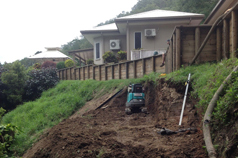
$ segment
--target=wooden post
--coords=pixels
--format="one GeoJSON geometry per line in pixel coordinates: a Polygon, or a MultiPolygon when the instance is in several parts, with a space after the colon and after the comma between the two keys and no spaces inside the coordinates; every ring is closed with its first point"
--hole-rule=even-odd
{"type": "Polygon", "coordinates": [[[78,68],[79,77],[78,75],[79,79],[80,80],[81,80],[81,76],[80,71],[81,73],[81,68],[82,67],[78,68]]]}
{"type": "Polygon", "coordinates": [[[74,69],[74,80],[76,80],[76,68],[74,67],[73,71],[74,69]]]}
{"type": "Polygon", "coordinates": [[[119,62],[118,67],[118,78],[121,79],[121,64],[119,62]]]}
{"type": "Polygon", "coordinates": [[[133,78],[136,78],[136,63],[137,62],[133,61],[133,78]]]}
{"type": "Polygon", "coordinates": [[[153,55],[151,59],[152,59],[152,72],[155,72],[155,57],[153,55]]]}
{"type": "Polygon", "coordinates": [[[232,58],[236,57],[237,47],[237,28],[238,30],[237,23],[237,12],[233,10],[231,13],[231,20],[232,24],[231,28],[230,32],[231,30],[231,48],[232,46],[231,51],[231,56],[232,58]]]}
{"type": "Polygon", "coordinates": [[[177,34],[173,33],[173,42],[172,40],[173,44],[173,71],[177,70],[176,69],[176,35],[177,34]]]}
{"type": "Polygon", "coordinates": [[[86,78],[90,79],[90,69],[88,64],[87,69],[87,73],[88,77],[86,78]]]}
{"type": "Polygon", "coordinates": [[[167,48],[167,53],[168,63],[165,65],[168,66],[168,73],[171,73],[172,71],[172,64],[173,66],[172,59],[172,43],[170,43],[169,48],[168,50],[167,48]]]}
{"type": "Polygon", "coordinates": [[[217,62],[220,62],[221,60],[221,50],[222,46],[221,39],[222,41],[221,28],[219,27],[217,27],[216,32],[216,58],[217,62]]]}
{"type": "Polygon", "coordinates": [[[105,80],[107,80],[107,67],[105,65],[105,80]]]}
{"type": "Polygon", "coordinates": [[[142,73],[144,77],[145,74],[145,59],[143,57],[142,62],[142,73]]]}
{"type": "MultiPolygon", "coordinates": [[[[195,50],[194,54],[195,56],[198,52],[199,48],[201,44],[200,35],[200,29],[198,26],[195,30],[195,50]]],[[[201,55],[199,55],[196,60],[195,63],[198,64],[199,64],[201,59],[200,56],[201,55]]]]}
{"type": "Polygon", "coordinates": [[[99,81],[101,81],[101,65],[98,66],[98,72],[99,70],[98,74],[99,72],[99,81]]]}
{"type": "Polygon", "coordinates": [[[112,79],[114,79],[114,65],[112,65],[111,68],[111,74],[112,72],[111,76],[112,74],[112,79]]]}
{"type": "Polygon", "coordinates": [[[66,80],[68,80],[68,68],[65,69],[66,80]]]}
{"type": "Polygon", "coordinates": [[[95,80],[95,68],[96,67],[92,66],[93,70],[93,80],[95,80]]]}
{"type": "Polygon", "coordinates": [[[85,80],[85,67],[83,67],[83,80],[85,80]]]}
{"type": "Polygon", "coordinates": [[[125,63],[126,73],[126,79],[130,78],[129,77],[128,70],[128,62],[125,63]]]}
{"type": "Polygon", "coordinates": [[[228,27],[228,23],[226,19],[224,19],[223,22],[223,50],[222,54],[224,59],[228,59],[228,55],[229,45],[229,38],[228,40],[229,37],[229,33],[228,35],[229,31],[228,33],[229,28],[228,27]]]}
{"type": "Polygon", "coordinates": [[[180,34],[180,28],[176,28],[176,70],[179,70],[181,65],[181,59],[180,61],[181,57],[181,45],[180,36],[181,32],[180,34]]]}
{"type": "Polygon", "coordinates": [[[62,80],[64,80],[64,70],[61,70],[62,76],[62,80]]]}

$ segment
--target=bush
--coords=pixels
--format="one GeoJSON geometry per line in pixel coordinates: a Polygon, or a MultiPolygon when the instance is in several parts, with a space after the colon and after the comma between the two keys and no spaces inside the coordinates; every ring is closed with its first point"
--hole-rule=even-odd
{"type": "Polygon", "coordinates": [[[117,62],[116,56],[112,53],[114,52],[107,51],[109,52],[105,52],[103,56],[104,61],[105,63],[110,62],[117,62]]]}
{"type": "Polygon", "coordinates": [[[22,103],[22,96],[24,92],[25,82],[27,75],[26,77],[26,72],[25,68],[19,61],[15,61],[14,63],[4,65],[4,67],[8,70],[1,74],[1,82],[5,85],[2,85],[6,87],[3,91],[3,93],[7,96],[7,100],[10,104],[8,105],[7,109],[11,109],[15,108],[15,106],[21,103],[22,103]]]}
{"type": "Polygon", "coordinates": [[[116,54],[118,54],[118,59],[121,60],[126,60],[127,58],[127,52],[123,51],[120,51],[116,54]]]}
{"type": "Polygon", "coordinates": [[[41,66],[41,68],[51,68],[49,67],[53,68],[56,68],[56,63],[55,63],[52,61],[45,61],[41,66]]]}
{"type": "Polygon", "coordinates": [[[89,59],[85,62],[89,65],[90,64],[94,64],[94,60],[93,59],[89,59]]]}
{"type": "Polygon", "coordinates": [[[28,73],[29,77],[30,78],[26,81],[26,85],[25,94],[26,100],[33,100],[41,96],[41,93],[46,90],[55,86],[59,81],[59,79],[57,75],[57,70],[54,68],[48,68],[44,69],[38,70],[33,70],[28,73]]]}
{"type": "Polygon", "coordinates": [[[71,67],[75,66],[74,65],[74,61],[70,59],[67,59],[65,62],[65,66],[66,68],[71,67]]]}
{"type": "Polygon", "coordinates": [[[56,64],[57,69],[64,69],[65,68],[65,64],[62,60],[61,62],[57,63],[57,66],[56,64]]]}

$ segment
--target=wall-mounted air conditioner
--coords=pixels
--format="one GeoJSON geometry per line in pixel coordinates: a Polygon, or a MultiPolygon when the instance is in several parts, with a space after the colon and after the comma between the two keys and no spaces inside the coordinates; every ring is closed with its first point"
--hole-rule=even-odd
{"type": "Polygon", "coordinates": [[[149,37],[156,36],[156,30],[154,29],[145,29],[145,36],[149,37]]]}
{"type": "Polygon", "coordinates": [[[119,50],[120,48],[120,40],[110,40],[110,49],[113,50],[119,50]]]}

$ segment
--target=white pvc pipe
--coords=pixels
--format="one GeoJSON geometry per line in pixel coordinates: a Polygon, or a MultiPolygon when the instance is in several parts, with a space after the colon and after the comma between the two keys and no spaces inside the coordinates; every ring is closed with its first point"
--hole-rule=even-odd
{"type": "Polygon", "coordinates": [[[181,112],[179,125],[181,125],[184,111],[186,99],[187,97],[187,93],[189,85],[190,79],[191,74],[189,73],[188,79],[186,87],[185,94],[183,102],[183,104],[181,112]]]}

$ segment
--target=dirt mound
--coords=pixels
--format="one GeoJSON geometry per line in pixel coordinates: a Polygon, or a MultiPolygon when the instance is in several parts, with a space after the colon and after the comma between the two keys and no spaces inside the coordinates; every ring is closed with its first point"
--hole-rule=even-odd
{"type": "MultiPolygon", "coordinates": [[[[195,100],[188,98],[186,103],[186,107],[182,127],[178,126],[180,113],[183,100],[183,94],[181,94],[172,86],[161,80],[156,88],[153,84],[148,84],[145,86],[146,90],[146,105],[148,106],[149,114],[139,113],[134,113],[131,115],[125,115],[126,90],[125,90],[101,109],[88,111],[82,115],[75,116],[70,119],[65,120],[52,128],[45,137],[38,142],[23,156],[28,158],[32,157],[37,158],[47,157],[51,158],[56,157],[61,158],[72,157],[91,157],[110,158],[115,157],[120,158],[129,157],[138,158],[142,157],[146,158],[189,157],[199,157],[203,158],[207,157],[204,149],[202,148],[203,144],[203,138],[201,130],[199,130],[200,124],[200,119],[196,112],[194,105],[195,100]],[[177,130],[180,128],[197,128],[198,132],[187,131],[171,135],[163,135],[156,133],[163,127],[173,130],[177,130]]],[[[97,105],[98,100],[95,104],[97,105]]]]}

